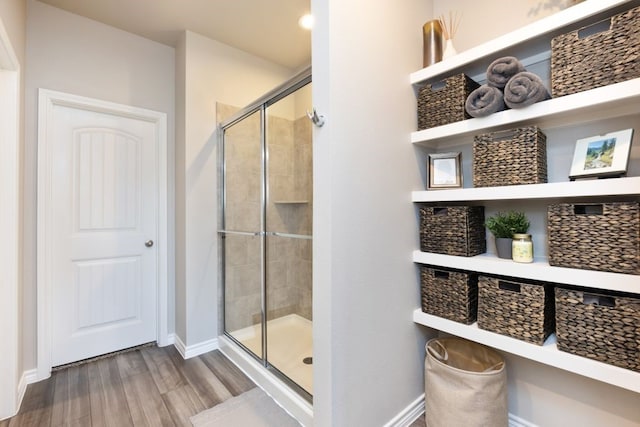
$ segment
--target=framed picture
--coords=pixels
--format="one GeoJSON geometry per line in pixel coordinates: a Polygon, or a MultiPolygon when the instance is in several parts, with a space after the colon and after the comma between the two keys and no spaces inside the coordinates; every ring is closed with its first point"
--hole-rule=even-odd
{"type": "Polygon", "coordinates": [[[633,133],[633,129],[627,129],[596,136],[577,140],[569,178],[573,180],[577,178],[608,176],[620,176],[625,174],[627,170],[631,144],[633,133]]]}
{"type": "Polygon", "coordinates": [[[437,189],[462,188],[461,157],[461,152],[450,152],[448,153],[429,154],[428,167],[428,189],[437,189]]]}

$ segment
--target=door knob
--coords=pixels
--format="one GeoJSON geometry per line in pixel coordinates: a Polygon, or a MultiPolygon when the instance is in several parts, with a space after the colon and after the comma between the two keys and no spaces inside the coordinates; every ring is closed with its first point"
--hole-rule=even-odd
{"type": "Polygon", "coordinates": [[[150,246],[151,248],[154,244],[153,240],[149,240],[145,242],[145,246],[150,248],[150,246]]]}

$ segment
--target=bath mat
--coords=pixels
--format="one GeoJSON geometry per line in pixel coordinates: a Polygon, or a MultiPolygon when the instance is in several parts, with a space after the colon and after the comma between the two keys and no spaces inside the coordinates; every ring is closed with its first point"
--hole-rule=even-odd
{"type": "Polygon", "coordinates": [[[261,389],[257,387],[228,400],[214,407],[201,412],[191,417],[190,420],[193,426],[198,427],[236,427],[240,426],[255,427],[300,427],[300,424],[292,417],[269,396],[261,389]]]}

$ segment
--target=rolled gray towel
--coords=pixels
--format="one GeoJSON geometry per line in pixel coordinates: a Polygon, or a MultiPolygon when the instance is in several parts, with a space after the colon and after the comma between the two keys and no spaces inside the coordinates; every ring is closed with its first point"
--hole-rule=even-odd
{"type": "Polygon", "coordinates": [[[465,102],[465,108],[469,115],[473,117],[484,117],[499,111],[504,110],[505,106],[503,97],[503,93],[500,89],[486,85],[482,85],[470,93],[465,102]]]}
{"type": "Polygon", "coordinates": [[[536,75],[530,72],[521,72],[511,78],[505,87],[504,92],[504,101],[507,106],[511,108],[523,108],[533,104],[550,98],[549,92],[545,87],[541,79],[536,75]]]}
{"type": "Polygon", "coordinates": [[[519,60],[514,57],[509,56],[495,59],[489,66],[486,72],[487,83],[489,86],[496,87],[500,89],[504,88],[510,78],[519,73],[525,71],[525,68],[519,60]]]}

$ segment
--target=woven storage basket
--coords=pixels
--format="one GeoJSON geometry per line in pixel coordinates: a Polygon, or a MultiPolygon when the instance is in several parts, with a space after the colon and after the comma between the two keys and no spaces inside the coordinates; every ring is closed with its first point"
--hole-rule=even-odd
{"type": "Polygon", "coordinates": [[[562,35],[555,37],[551,43],[551,82],[553,98],[632,79],[640,76],[640,6],[612,17],[610,21],[610,27],[606,27],[610,20],[562,35]],[[594,29],[603,23],[608,30],[596,34],[586,35],[590,28],[594,29]]]}
{"type": "Polygon", "coordinates": [[[635,298],[591,293],[575,290],[556,288],[556,313],[557,345],[558,349],[564,351],[624,368],[640,372],[640,298],[635,298]]]}
{"type": "Polygon", "coordinates": [[[467,272],[438,269],[426,266],[421,266],[421,304],[423,312],[465,324],[470,324],[476,321],[477,315],[477,274],[467,272]]]}
{"type": "Polygon", "coordinates": [[[486,252],[486,234],[484,224],[484,206],[460,206],[438,207],[422,206],[420,210],[420,237],[421,251],[469,257],[486,252]]]}
{"type": "Polygon", "coordinates": [[[549,264],[554,266],[632,274],[640,274],[640,211],[638,202],[616,202],[597,204],[553,204],[548,207],[548,223],[549,264]]]}
{"type": "Polygon", "coordinates": [[[483,134],[474,137],[473,152],[473,179],[474,187],[484,187],[543,183],[547,182],[546,136],[535,126],[531,126],[502,131],[483,134]]]}
{"type": "Polygon", "coordinates": [[[432,84],[424,87],[419,91],[417,108],[418,112],[418,129],[420,130],[443,125],[467,119],[472,117],[466,112],[465,106],[465,102],[470,93],[480,85],[464,74],[459,74],[448,78],[444,80],[444,87],[441,82],[432,84]]]}
{"type": "Polygon", "coordinates": [[[516,279],[503,279],[485,276],[479,276],[478,287],[478,327],[487,330],[535,344],[542,345],[547,337],[554,331],[554,300],[552,285],[540,282],[524,283],[516,279]]]}

